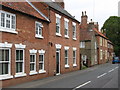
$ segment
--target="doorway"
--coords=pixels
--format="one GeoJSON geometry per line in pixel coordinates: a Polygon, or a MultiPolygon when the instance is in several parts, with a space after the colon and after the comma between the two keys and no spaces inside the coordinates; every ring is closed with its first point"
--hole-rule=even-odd
{"type": "Polygon", "coordinates": [[[56,49],[56,75],[60,75],[60,49],[56,49]]]}

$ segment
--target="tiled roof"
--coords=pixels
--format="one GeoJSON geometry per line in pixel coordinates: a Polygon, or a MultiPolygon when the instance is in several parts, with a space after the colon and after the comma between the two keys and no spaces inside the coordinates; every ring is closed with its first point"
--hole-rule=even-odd
{"type": "Polygon", "coordinates": [[[73,19],[74,20],[78,21],[79,23],[79,21],[74,18],[74,16],[73,16],[69,13],[62,7],[56,3],[51,1],[51,0],[48,2],[43,2],[45,3],[50,7],[54,9],[67,16],[73,19]]]}
{"type": "Polygon", "coordinates": [[[99,35],[107,39],[108,39],[105,35],[100,32],[95,28],[92,29],[99,35]]]}
{"type": "Polygon", "coordinates": [[[48,21],[45,17],[44,17],[37,11],[27,2],[2,2],[1,4],[4,6],[12,9],[26,14],[36,17],[43,20],[48,21]]]}
{"type": "Polygon", "coordinates": [[[113,45],[113,44],[109,39],[108,42],[109,43],[113,45]]]}

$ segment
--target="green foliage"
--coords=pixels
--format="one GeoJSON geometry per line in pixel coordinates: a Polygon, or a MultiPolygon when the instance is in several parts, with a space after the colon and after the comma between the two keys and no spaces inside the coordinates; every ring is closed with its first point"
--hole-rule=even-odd
{"type": "Polygon", "coordinates": [[[110,18],[106,20],[102,28],[104,33],[105,31],[106,33],[107,38],[108,37],[110,41],[112,41],[114,45],[114,49],[117,56],[119,55],[120,57],[120,17],[114,16],[110,16],[112,17],[108,17],[110,18]]]}

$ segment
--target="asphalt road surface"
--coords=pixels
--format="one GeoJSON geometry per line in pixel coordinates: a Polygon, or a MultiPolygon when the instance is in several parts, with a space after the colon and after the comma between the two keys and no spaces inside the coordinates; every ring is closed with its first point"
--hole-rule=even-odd
{"type": "Polygon", "coordinates": [[[119,88],[120,84],[119,86],[119,82],[120,76],[119,78],[120,69],[118,64],[114,64],[109,63],[105,64],[96,66],[83,70],[81,70],[65,74],[57,76],[50,77],[34,81],[27,83],[22,84],[15,86],[9,87],[12,88],[73,88],[71,89],[76,90],[78,88],[119,88]]]}

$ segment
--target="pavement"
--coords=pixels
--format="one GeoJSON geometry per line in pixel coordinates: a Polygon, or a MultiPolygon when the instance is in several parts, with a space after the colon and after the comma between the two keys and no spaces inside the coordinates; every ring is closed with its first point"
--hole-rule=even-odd
{"type": "Polygon", "coordinates": [[[79,88],[120,88],[119,85],[120,87],[119,79],[119,75],[120,69],[118,64],[115,64],[107,63],[105,64],[99,65],[89,68],[82,70],[72,72],[65,74],[64,74],[57,76],[50,77],[37,80],[25,83],[10,87],[8,88],[70,88],[74,90],[78,89],[79,88]]]}

